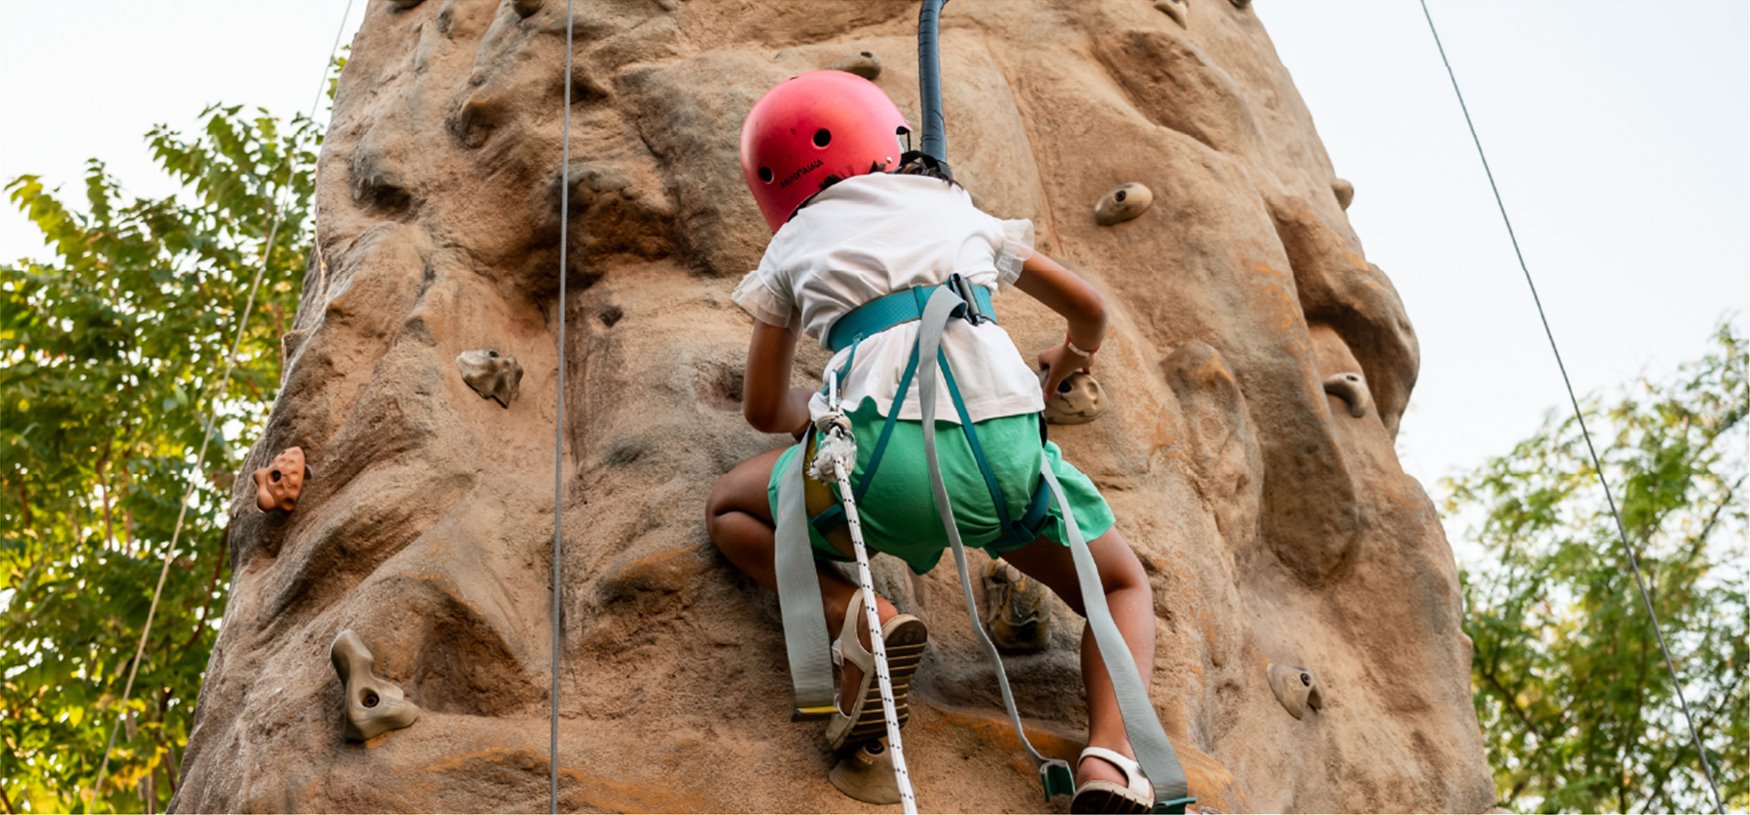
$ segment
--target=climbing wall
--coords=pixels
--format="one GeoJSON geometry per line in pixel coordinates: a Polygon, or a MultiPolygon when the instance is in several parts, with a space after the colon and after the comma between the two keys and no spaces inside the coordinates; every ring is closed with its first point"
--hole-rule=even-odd
{"type": "MultiPolygon", "coordinates": [[[[728,297],[770,236],[740,180],[735,156],[740,119],[763,90],[797,72],[840,65],[870,75],[908,111],[916,113],[915,3],[856,0],[579,0],[571,99],[571,164],[561,170],[564,0],[372,0],[342,77],[317,179],[318,231],[294,328],[284,337],[285,385],[249,469],[300,446],[310,471],[292,511],[258,509],[254,485],[240,478],[229,527],[234,586],[200,700],[176,806],[184,810],[528,811],[547,807],[549,621],[561,184],[570,187],[562,592],[561,807],[570,810],[837,811],[867,809],[829,786],[821,725],[789,723],[789,688],[775,600],[732,570],[705,538],[702,509],[712,480],[740,460],[786,442],[747,428],[738,409],[749,320],[728,297]],[[397,707],[360,727],[372,699],[397,707]]],[[[1418,371],[1417,340],[1389,279],[1366,259],[1344,212],[1356,190],[1335,175],[1307,111],[1255,13],[1243,0],[954,0],[944,16],[942,55],[950,156],[960,179],[986,211],[1036,222],[1041,246],[1107,292],[1113,327],[1096,369],[1107,410],[1094,421],[1056,426],[1053,437],[1104,489],[1153,583],[1159,622],[1152,696],[1202,804],[1221,811],[1484,810],[1494,799],[1473,712],[1455,563],[1429,498],[1399,466],[1393,441],[1418,371]]],[[[887,562],[878,580],[935,632],[916,684],[905,747],[924,810],[1049,811],[1007,725],[946,567],[915,589],[887,562]]],[[[1073,758],[1084,728],[1073,626],[1060,606],[1046,648],[1008,661],[1032,737],[1047,753],[1073,758]]],[[[997,306],[1027,357],[1061,338],[1062,322],[1017,294],[997,306]]],[[[826,353],[806,348],[795,381],[814,386],[826,353]]]]}

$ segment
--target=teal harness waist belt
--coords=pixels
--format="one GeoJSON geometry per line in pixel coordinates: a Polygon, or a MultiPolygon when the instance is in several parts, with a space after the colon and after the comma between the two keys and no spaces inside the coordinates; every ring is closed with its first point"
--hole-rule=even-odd
{"type": "Polygon", "coordinates": [[[921,319],[927,302],[935,290],[944,286],[953,289],[971,306],[967,310],[966,318],[975,324],[986,320],[996,322],[990,290],[982,286],[969,283],[957,274],[951,276],[948,282],[939,285],[919,286],[890,294],[864,304],[839,319],[828,332],[828,346],[835,354],[863,339],[901,324],[921,319]]]}

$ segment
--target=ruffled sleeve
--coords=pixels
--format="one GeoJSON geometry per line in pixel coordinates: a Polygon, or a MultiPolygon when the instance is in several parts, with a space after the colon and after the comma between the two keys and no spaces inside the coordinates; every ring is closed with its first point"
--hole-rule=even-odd
{"type": "Polygon", "coordinates": [[[998,273],[998,288],[1002,289],[1012,285],[1022,272],[1024,261],[1034,253],[1034,226],[1028,218],[998,221],[1000,239],[994,263],[998,273]]]}
{"type": "Polygon", "coordinates": [[[774,326],[792,328],[799,322],[797,312],[786,291],[781,291],[767,270],[761,269],[747,273],[733,291],[731,297],[733,301],[757,320],[774,326]]]}

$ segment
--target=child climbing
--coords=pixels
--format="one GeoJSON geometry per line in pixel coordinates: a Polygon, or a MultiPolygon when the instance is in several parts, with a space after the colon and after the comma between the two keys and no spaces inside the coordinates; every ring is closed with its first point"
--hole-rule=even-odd
{"type": "MultiPolygon", "coordinates": [[[[1151,589],[1139,560],[1114,527],[1114,516],[1095,485],[1042,436],[1045,396],[1073,371],[1087,371],[1103,340],[1106,318],[1101,296],[1090,284],[1031,247],[1031,223],[986,215],[926,157],[901,151],[900,137],[911,132],[899,110],[877,85],[847,73],[820,70],[781,82],[753,107],[742,130],[741,160],[749,188],[775,234],[759,266],[736,287],[732,298],[755,318],[744,382],[744,416],[757,431],[789,433],[808,442],[745,460],[715,483],[706,508],[710,538],[731,562],[765,588],[778,592],[784,563],[776,556],[783,474],[812,461],[830,423],[847,421],[857,446],[851,482],[863,540],[870,549],[899,557],[917,574],[927,573],[951,546],[950,532],[1045,584],[1079,614],[1086,614],[1065,516],[1071,516],[1097,568],[1098,584],[1122,643],[1144,690],[1152,671],[1155,622],[1151,589]],[[1013,288],[1035,298],[1067,321],[1066,339],[1037,357],[1043,376],[1030,368],[991,310],[990,292],[1013,288]],[[788,387],[799,333],[834,350],[822,392],[788,387]],[[945,287],[956,305],[945,326],[932,330],[924,312],[945,287]],[[945,487],[955,529],[947,530],[930,496],[945,487]],[[1041,449],[1054,485],[1041,477],[1041,449]]],[[[885,732],[861,590],[832,563],[851,561],[844,506],[827,482],[809,477],[803,489],[813,566],[835,662],[843,662],[827,733],[834,750],[878,738],[885,732]]],[[[1136,759],[1092,625],[1085,630],[1080,651],[1090,729],[1075,775],[1076,812],[1147,812],[1156,798],[1136,759]]],[[[875,596],[898,717],[928,637],[924,622],[875,596]]]]}

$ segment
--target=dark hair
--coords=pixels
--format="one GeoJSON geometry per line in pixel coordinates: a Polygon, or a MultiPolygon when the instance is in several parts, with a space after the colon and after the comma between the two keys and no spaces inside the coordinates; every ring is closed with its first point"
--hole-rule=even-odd
{"type": "MultiPolygon", "coordinates": [[[[893,174],[918,175],[939,179],[951,186],[959,186],[950,173],[944,167],[920,152],[908,151],[902,155],[898,167],[890,172],[893,174]]],[[[810,205],[821,192],[845,180],[834,174],[829,174],[822,179],[816,193],[797,206],[796,213],[810,205]]],[[[871,174],[883,172],[882,165],[875,161],[867,174],[871,174]]],[[[795,217],[795,211],[790,217],[795,217]]]]}

